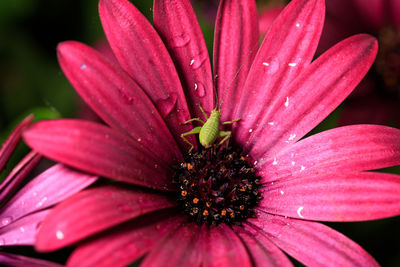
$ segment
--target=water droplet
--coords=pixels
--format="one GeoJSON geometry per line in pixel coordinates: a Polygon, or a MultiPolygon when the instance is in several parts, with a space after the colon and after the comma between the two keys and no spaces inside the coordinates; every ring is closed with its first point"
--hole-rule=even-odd
{"type": "Polygon", "coordinates": [[[135,100],[132,96],[130,96],[125,92],[123,88],[118,88],[118,90],[120,97],[124,104],[130,105],[134,104],[135,100]]]}
{"type": "Polygon", "coordinates": [[[295,165],[295,161],[293,161],[291,163],[293,167],[295,165]]]}
{"type": "Polygon", "coordinates": [[[297,209],[297,213],[300,218],[304,218],[301,213],[304,208],[305,207],[301,206],[297,209]]]}
{"type": "Polygon", "coordinates": [[[268,122],[268,124],[272,126],[273,124],[274,126],[274,122],[268,122]]]}
{"type": "Polygon", "coordinates": [[[307,168],[305,166],[301,166],[300,172],[301,171],[303,171],[307,168]]]}
{"type": "Polygon", "coordinates": [[[81,64],[80,67],[81,71],[82,70],[86,69],[87,66],[85,64],[81,64]]]}
{"type": "Polygon", "coordinates": [[[196,82],[198,83],[195,83],[194,87],[195,93],[196,91],[197,96],[201,98],[205,96],[206,92],[205,94],[205,86],[200,82],[196,82]]]}
{"type": "Polygon", "coordinates": [[[41,199],[40,202],[39,201],[36,205],[36,209],[37,208],[41,207],[44,203],[46,200],[47,202],[47,197],[45,197],[41,199]]]}
{"type": "Polygon", "coordinates": [[[249,133],[252,133],[253,131],[253,129],[249,129],[249,133]]]}
{"type": "Polygon", "coordinates": [[[293,67],[294,67],[298,64],[294,62],[290,63],[288,63],[288,66],[293,67]]]}
{"type": "Polygon", "coordinates": [[[140,138],[138,138],[137,141],[140,142],[143,140],[140,138]]]}
{"type": "Polygon", "coordinates": [[[285,100],[284,106],[287,107],[289,106],[289,97],[286,97],[286,102],[285,100]]]}
{"type": "Polygon", "coordinates": [[[123,212],[130,212],[132,211],[132,207],[130,205],[124,204],[122,204],[118,206],[118,209],[123,212]]]}
{"type": "Polygon", "coordinates": [[[192,68],[193,69],[198,69],[205,61],[208,56],[208,53],[200,52],[199,54],[195,56],[191,59],[189,64],[192,68]]]}
{"type": "Polygon", "coordinates": [[[266,66],[266,72],[269,74],[273,74],[277,72],[279,68],[279,62],[275,60],[270,61],[261,63],[265,66],[266,66]]]}
{"type": "Polygon", "coordinates": [[[1,225],[4,226],[5,226],[11,223],[13,219],[11,218],[13,217],[5,217],[1,219],[1,225]]]}
{"type": "Polygon", "coordinates": [[[294,140],[296,136],[296,134],[290,134],[289,138],[287,139],[290,141],[294,140]]]}
{"type": "Polygon", "coordinates": [[[296,23],[296,27],[300,28],[298,27],[300,27],[300,23],[296,23]]]}
{"type": "Polygon", "coordinates": [[[284,191],[282,190],[280,190],[281,195],[285,194],[284,193],[284,191]]]}
{"type": "Polygon", "coordinates": [[[163,118],[166,118],[173,110],[177,102],[177,94],[173,93],[168,96],[168,97],[164,99],[160,99],[156,101],[157,103],[158,110],[159,110],[163,118]]]}
{"type": "Polygon", "coordinates": [[[23,232],[25,232],[25,228],[24,227],[20,227],[20,231],[23,232]]]}
{"type": "Polygon", "coordinates": [[[279,164],[278,163],[276,158],[274,158],[274,160],[272,164],[275,165],[279,164]]]}
{"type": "Polygon", "coordinates": [[[171,40],[172,42],[172,47],[183,47],[187,45],[191,39],[189,35],[187,33],[183,32],[182,33],[177,35],[173,36],[171,40]]]}
{"type": "Polygon", "coordinates": [[[60,240],[64,239],[64,233],[62,231],[58,230],[57,232],[56,230],[56,237],[59,241],[60,240]]]}

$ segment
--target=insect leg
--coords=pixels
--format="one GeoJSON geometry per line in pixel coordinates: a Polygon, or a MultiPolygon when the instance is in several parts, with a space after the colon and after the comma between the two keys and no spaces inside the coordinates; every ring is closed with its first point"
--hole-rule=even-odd
{"type": "Polygon", "coordinates": [[[200,133],[201,127],[199,126],[200,127],[196,127],[191,130],[191,131],[184,133],[181,134],[181,138],[192,147],[189,150],[189,152],[191,152],[193,148],[194,147],[192,143],[185,138],[185,136],[193,134],[197,134],[200,133]]]}
{"type": "Polygon", "coordinates": [[[204,116],[207,121],[208,119],[208,118],[204,110],[199,103],[199,107],[204,116]]]}
{"type": "Polygon", "coordinates": [[[219,131],[219,132],[218,136],[220,137],[224,137],[219,143],[219,145],[221,145],[227,140],[230,138],[232,132],[230,131],[219,131]]]}
{"type": "Polygon", "coordinates": [[[241,118],[237,119],[234,119],[236,120],[222,122],[223,125],[232,124],[239,121],[240,119],[241,118]]]}
{"type": "Polygon", "coordinates": [[[182,123],[184,126],[184,124],[188,124],[189,122],[196,121],[201,122],[203,125],[205,122],[199,118],[194,118],[192,119],[191,119],[182,123]]]}

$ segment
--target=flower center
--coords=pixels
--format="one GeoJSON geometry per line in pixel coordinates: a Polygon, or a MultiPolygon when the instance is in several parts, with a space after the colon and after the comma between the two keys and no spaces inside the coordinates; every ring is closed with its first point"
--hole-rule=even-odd
{"type": "Polygon", "coordinates": [[[188,154],[185,162],[177,166],[173,181],[178,186],[177,196],[177,200],[186,214],[199,224],[205,223],[217,225],[221,223],[240,225],[241,222],[250,217],[254,217],[254,208],[262,197],[259,192],[260,187],[260,177],[256,173],[253,167],[244,156],[241,156],[240,152],[232,148],[225,148],[211,147],[198,152],[188,154]]]}
{"type": "Polygon", "coordinates": [[[396,30],[392,28],[388,27],[381,30],[379,37],[380,46],[378,54],[375,63],[375,69],[380,77],[385,86],[391,93],[395,93],[400,96],[400,30],[396,30]]]}

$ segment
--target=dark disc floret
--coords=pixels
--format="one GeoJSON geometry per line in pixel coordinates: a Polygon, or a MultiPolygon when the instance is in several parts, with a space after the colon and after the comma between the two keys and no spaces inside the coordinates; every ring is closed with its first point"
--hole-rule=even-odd
{"type": "Polygon", "coordinates": [[[254,217],[254,209],[262,197],[259,191],[261,187],[260,182],[260,177],[256,175],[256,171],[247,158],[241,155],[240,151],[231,147],[225,148],[214,146],[186,155],[185,162],[177,166],[173,181],[178,186],[177,195],[177,200],[186,214],[195,221],[200,224],[205,223],[217,225],[221,223],[240,225],[246,218],[254,217]]]}

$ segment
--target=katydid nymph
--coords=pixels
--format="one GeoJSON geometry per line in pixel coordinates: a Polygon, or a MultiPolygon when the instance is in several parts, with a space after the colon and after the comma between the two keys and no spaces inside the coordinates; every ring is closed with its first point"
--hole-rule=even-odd
{"type": "Polygon", "coordinates": [[[205,122],[199,118],[193,118],[183,123],[186,124],[190,122],[195,121],[202,123],[202,126],[195,127],[191,131],[181,134],[181,136],[185,142],[189,144],[192,147],[189,149],[189,153],[193,148],[193,144],[188,141],[185,136],[193,134],[199,134],[199,140],[201,145],[207,148],[211,146],[215,142],[217,138],[223,138],[219,143],[220,146],[231,137],[231,131],[223,131],[219,129],[220,125],[224,125],[231,124],[240,120],[238,119],[230,121],[220,122],[221,112],[220,113],[221,105],[218,110],[217,108],[213,109],[209,117],[208,117],[203,108],[199,104],[199,107],[204,116],[206,120],[205,122]]]}

